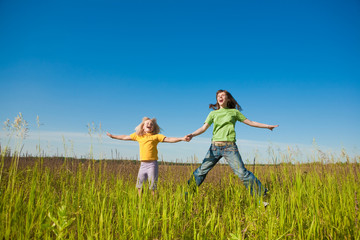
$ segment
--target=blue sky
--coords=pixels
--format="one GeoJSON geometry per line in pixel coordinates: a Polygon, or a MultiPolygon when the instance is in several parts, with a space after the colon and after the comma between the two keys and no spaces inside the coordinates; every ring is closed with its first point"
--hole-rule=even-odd
{"type": "MultiPolygon", "coordinates": [[[[0,1],[0,120],[13,119],[20,111],[29,123],[30,131],[26,151],[32,151],[31,139],[42,138],[44,151],[62,148],[61,135],[72,143],[74,152],[80,155],[89,150],[89,141],[75,137],[80,136],[89,139],[87,125],[92,122],[115,134],[130,134],[143,116],[156,117],[166,136],[182,136],[195,130],[202,125],[209,111],[208,104],[215,102],[215,94],[218,89],[225,89],[231,92],[243,108],[243,114],[251,120],[269,124],[280,124],[274,132],[249,127],[241,123],[237,124],[237,138],[244,152],[248,143],[254,147],[263,148],[270,143],[280,146],[311,146],[314,138],[320,147],[337,151],[343,147],[350,152],[359,153],[360,133],[359,121],[360,113],[360,2],[356,0],[335,1],[13,1],[0,1]],[[36,115],[42,124],[39,131],[36,126],[36,115]]],[[[162,147],[166,158],[186,158],[196,153],[201,158],[206,153],[212,128],[190,143],[166,144],[162,147]]],[[[137,158],[137,143],[123,143],[103,137],[101,141],[106,152],[111,148],[123,153],[122,157],[137,158]]],[[[6,133],[0,135],[2,146],[6,140],[6,133]]],[[[94,150],[99,147],[95,140],[94,150]]]]}

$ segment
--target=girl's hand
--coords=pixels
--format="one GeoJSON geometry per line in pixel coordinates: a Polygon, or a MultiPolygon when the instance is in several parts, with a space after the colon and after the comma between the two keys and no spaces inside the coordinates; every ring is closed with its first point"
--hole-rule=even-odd
{"type": "Polygon", "coordinates": [[[111,138],[112,138],[112,134],[111,134],[107,132],[106,135],[110,137],[111,138]]]}

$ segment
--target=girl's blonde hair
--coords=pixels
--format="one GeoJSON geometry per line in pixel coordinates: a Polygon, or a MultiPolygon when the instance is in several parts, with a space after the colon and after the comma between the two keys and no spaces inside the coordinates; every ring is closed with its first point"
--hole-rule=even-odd
{"type": "Polygon", "coordinates": [[[161,129],[157,123],[157,122],[156,118],[151,119],[147,117],[145,117],[141,120],[143,121],[135,128],[136,133],[138,136],[142,136],[146,134],[145,133],[143,129],[143,128],[145,121],[150,120],[152,121],[154,126],[153,128],[153,132],[151,133],[156,134],[160,133],[161,129]]]}

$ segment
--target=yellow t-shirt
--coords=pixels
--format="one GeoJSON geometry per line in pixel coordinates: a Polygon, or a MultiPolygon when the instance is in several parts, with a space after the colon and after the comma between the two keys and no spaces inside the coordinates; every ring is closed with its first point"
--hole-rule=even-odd
{"type": "Polygon", "coordinates": [[[133,141],[137,141],[139,142],[140,154],[140,160],[143,161],[149,161],[158,160],[158,154],[157,145],[159,142],[163,142],[165,138],[165,136],[161,134],[152,134],[148,133],[142,136],[139,136],[135,133],[134,133],[130,135],[130,136],[133,141]]]}

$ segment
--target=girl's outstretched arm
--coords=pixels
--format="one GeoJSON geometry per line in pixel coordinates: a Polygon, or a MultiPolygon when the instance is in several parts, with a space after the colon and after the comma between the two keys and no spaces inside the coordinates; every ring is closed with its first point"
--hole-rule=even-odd
{"type": "Polygon", "coordinates": [[[275,128],[279,126],[280,125],[271,125],[260,123],[247,119],[242,122],[250,126],[260,128],[266,128],[272,131],[275,128]]]}
{"type": "Polygon", "coordinates": [[[165,137],[164,141],[162,142],[173,143],[174,143],[182,141],[186,141],[186,136],[181,138],[173,137],[165,137]]]}
{"type": "Polygon", "coordinates": [[[121,140],[132,140],[130,136],[128,135],[113,135],[107,132],[107,136],[109,136],[111,138],[121,140]]]}
{"type": "Polygon", "coordinates": [[[186,137],[186,141],[190,141],[194,136],[197,136],[205,132],[210,126],[208,123],[204,123],[204,125],[192,133],[193,134],[188,134],[186,137]]]}

